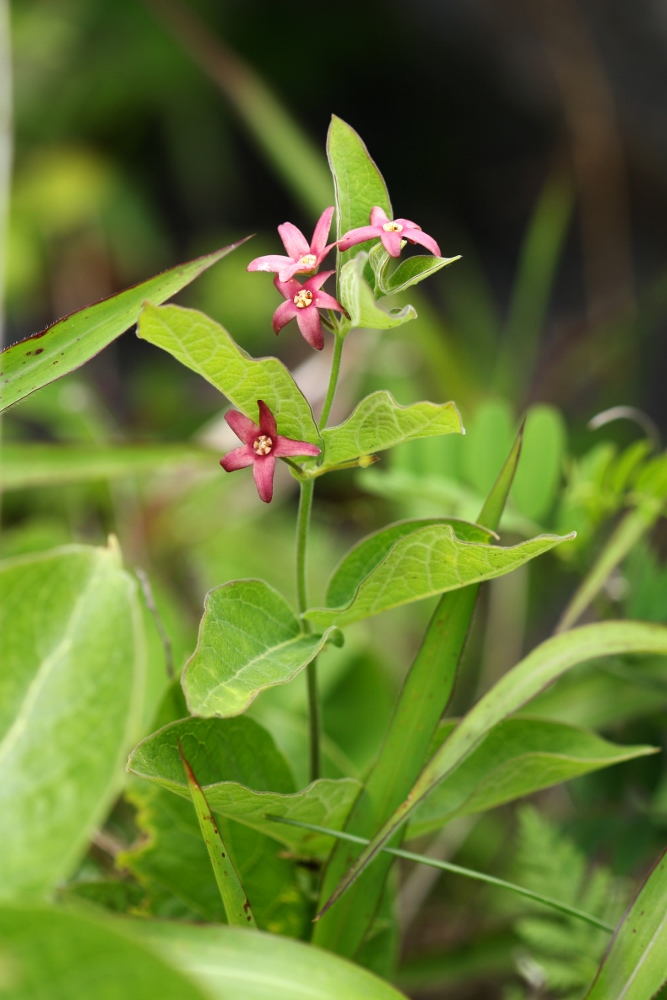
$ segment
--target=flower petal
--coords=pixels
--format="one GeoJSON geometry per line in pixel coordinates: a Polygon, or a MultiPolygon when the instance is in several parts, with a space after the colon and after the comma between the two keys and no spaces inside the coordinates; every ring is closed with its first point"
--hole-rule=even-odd
{"type": "Polygon", "coordinates": [[[381,240],[385,249],[391,256],[396,258],[400,256],[401,246],[401,240],[405,233],[401,233],[393,231],[386,232],[382,230],[381,235],[381,240]]]}
{"type": "Polygon", "coordinates": [[[302,232],[295,226],[291,223],[287,222],[277,227],[285,248],[292,259],[298,259],[309,252],[309,246],[302,232]]]}
{"type": "Polygon", "coordinates": [[[320,454],[320,449],[315,445],[302,441],[298,441],[279,435],[272,453],[276,458],[292,456],[316,456],[320,454]]]}
{"type": "Polygon", "coordinates": [[[339,312],[343,313],[343,309],[339,302],[334,297],[323,291],[317,291],[314,298],[314,305],[318,308],[326,308],[335,310],[339,312]]]}
{"type": "Polygon", "coordinates": [[[245,468],[253,464],[256,458],[254,451],[250,446],[245,445],[230,452],[220,460],[220,464],[226,472],[230,472],[245,468]]]}
{"type": "Polygon", "coordinates": [[[307,269],[303,268],[300,262],[289,259],[289,263],[278,272],[278,277],[281,284],[286,284],[298,273],[303,273],[314,270],[312,267],[307,269]]]}
{"type": "Polygon", "coordinates": [[[403,227],[403,229],[409,228],[418,230],[422,230],[420,226],[410,220],[403,218],[399,218],[393,221],[399,224],[403,227]]]}
{"type": "Polygon", "coordinates": [[[325,247],[331,226],[331,223],[335,207],[331,206],[324,211],[320,217],[315,228],[310,248],[310,252],[314,254],[319,255],[325,247]]]}
{"type": "Polygon", "coordinates": [[[255,259],[248,264],[246,271],[252,271],[278,272],[283,268],[292,263],[292,259],[288,257],[280,255],[266,255],[255,259]]]}
{"type": "Polygon", "coordinates": [[[268,436],[275,441],[278,437],[277,428],[275,418],[267,404],[262,400],[258,400],[259,418],[259,429],[261,433],[268,436]]]}
{"type": "Polygon", "coordinates": [[[387,222],[391,221],[381,207],[376,206],[372,208],[370,215],[370,221],[372,225],[380,228],[387,222]]]}
{"type": "Polygon", "coordinates": [[[321,350],[324,345],[324,337],[320,317],[315,304],[311,305],[298,311],[297,316],[297,322],[300,331],[305,340],[316,350],[321,350]]]}
{"type": "Polygon", "coordinates": [[[287,299],[293,299],[296,294],[301,290],[301,284],[294,278],[284,281],[283,281],[278,274],[274,280],[274,285],[281,294],[287,299]]]}
{"type": "Polygon", "coordinates": [[[420,230],[410,229],[404,229],[401,235],[413,243],[417,243],[423,246],[436,256],[441,257],[440,248],[434,239],[420,230]]]}
{"type": "Polygon", "coordinates": [[[325,271],[313,276],[303,283],[304,288],[312,292],[319,290],[328,278],[335,273],[334,269],[333,270],[325,271]]]}
{"type": "Polygon", "coordinates": [[[260,432],[258,426],[251,420],[241,412],[234,410],[230,410],[225,413],[225,419],[227,423],[237,436],[241,440],[247,445],[252,445],[254,440],[260,432]]]}
{"type": "Polygon", "coordinates": [[[275,311],[272,318],[272,324],[274,332],[278,334],[283,327],[292,320],[299,311],[291,299],[282,303],[275,311]]]}
{"type": "Polygon", "coordinates": [[[253,473],[259,496],[261,500],[267,503],[271,501],[273,494],[273,480],[276,460],[275,455],[272,453],[265,456],[256,456],[253,467],[253,473]]]}
{"type": "Polygon", "coordinates": [[[345,251],[358,244],[373,239],[377,239],[382,236],[383,230],[379,226],[366,226],[351,230],[338,241],[338,247],[341,252],[345,251]]]}

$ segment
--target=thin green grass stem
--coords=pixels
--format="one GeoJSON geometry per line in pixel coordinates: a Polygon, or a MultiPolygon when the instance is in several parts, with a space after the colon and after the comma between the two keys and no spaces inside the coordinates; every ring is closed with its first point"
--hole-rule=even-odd
{"type": "MultiPolygon", "coordinates": [[[[397,857],[463,876],[508,890],[556,910],[568,916],[578,919],[607,932],[613,933],[615,928],[595,916],[570,905],[526,888],[486,874],[441,860],[402,849],[384,846],[381,850],[397,857]]],[[[267,815],[266,819],[302,828],[364,846],[370,843],[368,839],[348,833],[283,817],[267,815]]]]}

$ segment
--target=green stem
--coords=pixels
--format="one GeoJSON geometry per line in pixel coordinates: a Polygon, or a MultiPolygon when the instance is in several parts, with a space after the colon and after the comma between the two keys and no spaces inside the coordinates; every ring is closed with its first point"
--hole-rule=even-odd
{"type": "MultiPolygon", "coordinates": [[[[602,930],[613,933],[615,928],[593,915],[553,898],[484,873],[469,869],[435,858],[398,848],[384,846],[381,850],[394,856],[460,875],[505,889],[554,909],[566,915],[583,921],[602,930]]],[[[368,839],[345,832],[283,817],[266,815],[266,819],[309,830],[361,845],[369,844],[368,839]]]]}
{"type": "MultiPolygon", "coordinates": [[[[307,582],[307,547],[314,488],[314,480],[307,480],[300,483],[300,498],[297,522],[296,557],[297,587],[297,599],[299,614],[303,614],[308,609],[307,582]]],[[[310,780],[314,781],[320,776],[321,764],[321,730],[316,659],[306,667],[309,726],[309,744],[310,780]]],[[[308,621],[302,619],[302,630],[309,633],[311,627],[308,621]]]]}
{"type": "Polygon", "coordinates": [[[319,423],[320,431],[326,426],[329,417],[335,394],[340,369],[344,338],[337,333],[334,333],[334,346],[329,383],[319,423]]]}

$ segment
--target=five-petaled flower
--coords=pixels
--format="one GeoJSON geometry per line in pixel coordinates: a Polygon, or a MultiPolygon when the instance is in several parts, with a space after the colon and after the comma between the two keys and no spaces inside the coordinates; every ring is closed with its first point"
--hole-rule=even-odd
{"type": "Polygon", "coordinates": [[[343,312],[342,307],[335,298],[321,290],[321,286],[334,271],[327,271],[315,275],[302,284],[293,278],[284,282],[277,275],[274,281],[276,287],[286,299],[274,312],[272,323],[276,334],[295,317],[300,331],[309,344],[316,350],[322,350],[324,343],[324,339],[320,316],[318,310],[326,308],[343,312]]]}
{"type": "Polygon", "coordinates": [[[224,415],[227,423],[244,444],[230,452],[219,462],[228,473],[252,465],[254,478],[260,499],[267,503],[271,501],[273,493],[273,481],[276,459],[281,457],[304,456],[316,456],[320,454],[320,448],[307,442],[294,440],[278,434],[275,417],[265,402],[258,399],[259,417],[259,426],[239,411],[231,410],[224,415]]]}
{"type": "Polygon", "coordinates": [[[277,272],[281,282],[287,282],[296,274],[310,272],[316,270],[335,244],[326,245],[334,209],[332,205],[323,212],[315,228],[310,246],[300,230],[291,223],[287,222],[279,226],[278,230],[288,255],[267,255],[254,259],[247,267],[247,271],[260,271],[277,272]]]}
{"type": "Polygon", "coordinates": [[[380,239],[386,251],[393,257],[399,257],[401,249],[401,241],[405,239],[412,243],[418,243],[437,256],[441,256],[440,249],[435,240],[423,232],[419,226],[410,220],[402,218],[390,220],[382,208],[376,206],[371,210],[370,217],[371,225],[350,230],[338,242],[339,251],[345,251],[358,244],[373,239],[380,239]]]}

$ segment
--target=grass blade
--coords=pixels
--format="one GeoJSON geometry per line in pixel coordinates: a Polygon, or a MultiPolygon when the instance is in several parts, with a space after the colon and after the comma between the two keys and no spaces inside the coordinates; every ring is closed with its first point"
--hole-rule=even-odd
{"type": "MultiPolygon", "coordinates": [[[[421,770],[432,737],[451,696],[459,662],[466,640],[480,585],[476,584],[443,595],[436,608],[404,684],[378,758],[363,789],[350,812],[346,826],[348,833],[363,837],[372,836],[403,801],[421,770]]],[[[356,953],[373,919],[392,857],[382,858],[369,870],[341,904],[316,923],[313,939],[316,944],[350,957],[356,953]]],[[[519,460],[522,440],[522,427],[482,510],[479,523],[492,530],[497,529],[519,460]]],[[[341,841],[334,847],[322,882],[321,901],[325,901],[361,853],[357,848],[341,841]]]]}
{"type": "MultiPolygon", "coordinates": [[[[382,851],[393,856],[466,877],[498,887],[503,888],[587,923],[598,928],[612,933],[614,928],[597,917],[568,904],[499,878],[432,857],[402,849],[383,846],[382,851]]],[[[370,844],[368,839],[350,834],[344,831],[339,831],[282,817],[266,815],[267,819],[307,829],[342,840],[361,845],[370,844]]]]}
{"type": "Polygon", "coordinates": [[[179,750],[191,795],[219,889],[229,924],[239,926],[256,927],[252,909],[240,879],[218,830],[216,823],[205,796],[187,760],[179,743],[179,750]]]}
{"type": "Polygon", "coordinates": [[[44,330],[6,348],[0,355],[0,410],[4,409],[36,390],[76,369],[96,355],[136,322],[146,300],[156,304],[163,303],[191,282],[200,274],[243,243],[244,239],[214,252],[168,270],[159,275],[70,314],[44,330]]]}
{"type": "Polygon", "coordinates": [[[473,708],[425,767],[406,798],[363,851],[338,885],[322,911],[326,912],[350,887],[389,841],[397,835],[414,809],[445,776],[453,771],[472,751],[493,726],[520,708],[558,677],[577,664],[601,657],[626,653],[640,653],[667,654],[667,627],[639,622],[613,621],[582,627],[550,638],[535,649],[500,680],[473,708]]]}

